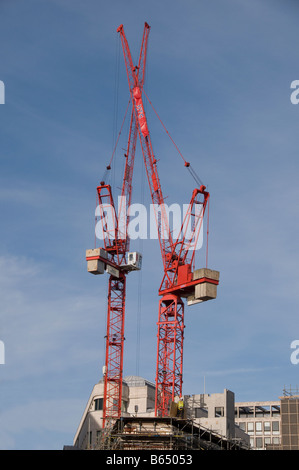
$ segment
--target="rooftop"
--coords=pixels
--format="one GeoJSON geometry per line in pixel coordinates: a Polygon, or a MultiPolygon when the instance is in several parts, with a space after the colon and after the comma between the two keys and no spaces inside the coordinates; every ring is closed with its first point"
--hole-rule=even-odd
{"type": "Polygon", "coordinates": [[[147,380],[142,377],[133,375],[129,375],[131,376],[127,376],[123,379],[126,384],[131,387],[139,387],[146,386],[155,387],[155,384],[147,380]]]}

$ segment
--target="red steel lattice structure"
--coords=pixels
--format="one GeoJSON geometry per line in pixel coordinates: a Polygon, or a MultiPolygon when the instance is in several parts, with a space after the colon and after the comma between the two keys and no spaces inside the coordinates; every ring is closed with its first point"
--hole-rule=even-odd
{"type": "MultiPolygon", "coordinates": [[[[138,65],[134,66],[129,47],[122,24],[117,30],[120,35],[124,56],[132,106],[129,135],[126,155],[126,162],[121,195],[125,197],[118,215],[113,211],[115,221],[112,228],[113,236],[109,233],[108,223],[102,213],[103,230],[107,232],[105,240],[105,257],[102,253],[88,254],[87,260],[96,259],[112,270],[109,281],[104,389],[103,427],[108,418],[118,418],[121,414],[122,379],[124,332],[126,277],[129,271],[126,258],[129,250],[128,221],[127,210],[131,202],[133,172],[137,135],[140,141],[151,197],[154,209],[163,264],[164,273],[159,291],[160,299],[159,306],[156,375],[156,392],[155,409],[156,415],[165,416],[169,413],[170,402],[182,394],[184,325],[184,303],[182,298],[194,297],[194,289],[199,284],[218,284],[218,279],[208,279],[205,274],[194,278],[192,271],[194,267],[194,257],[209,198],[209,194],[202,185],[194,190],[178,236],[173,240],[157,168],[157,162],[154,155],[147,121],[142,100],[148,40],[150,26],[145,22],[138,65]]],[[[97,188],[100,207],[107,204],[114,209],[114,204],[110,186],[103,183],[97,188]]],[[[202,297],[198,297],[198,302],[206,299],[202,297]]],[[[190,164],[185,162],[187,168],[190,164]]]]}

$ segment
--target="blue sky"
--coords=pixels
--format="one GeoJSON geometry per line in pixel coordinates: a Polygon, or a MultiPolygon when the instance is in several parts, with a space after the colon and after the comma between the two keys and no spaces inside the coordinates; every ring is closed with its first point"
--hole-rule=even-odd
{"type": "MultiPolygon", "coordinates": [[[[123,23],[134,58],[138,57],[144,22],[151,25],[145,90],[177,145],[207,186],[211,194],[209,266],[220,271],[221,280],[216,301],[187,308],[184,353],[184,394],[203,393],[204,381],[206,393],[221,393],[225,387],[234,392],[236,401],[273,400],[280,396],[284,386],[297,386],[299,365],[290,363],[291,341],[299,339],[298,208],[298,153],[299,107],[290,103],[291,81],[299,79],[298,58],[298,3],[290,0],[233,0],[141,1],[51,0],[44,2],[33,0],[3,0],[0,4],[0,79],[5,83],[5,104],[0,106],[1,133],[0,146],[1,169],[0,176],[1,235],[0,254],[0,340],[5,344],[5,364],[0,366],[0,449],[59,449],[71,443],[93,385],[100,379],[104,359],[107,277],[91,276],[86,272],[85,249],[94,247],[94,215],[97,186],[111,157],[113,146],[128,100],[128,86],[116,28],[123,23]]],[[[154,382],[156,354],[156,326],[158,311],[158,290],[162,276],[162,264],[157,240],[142,240],[133,245],[144,255],[142,273],[133,273],[128,277],[124,375],[141,375],[154,382]]],[[[154,150],[159,159],[158,168],[167,202],[189,203],[194,183],[179,156],[148,105],[146,107],[154,150]]],[[[138,143],[134,179],[134,202],[151,203],[138,143]]],[[[124,144],[120,142],[111,181],[116,192],[124,144]]]]}

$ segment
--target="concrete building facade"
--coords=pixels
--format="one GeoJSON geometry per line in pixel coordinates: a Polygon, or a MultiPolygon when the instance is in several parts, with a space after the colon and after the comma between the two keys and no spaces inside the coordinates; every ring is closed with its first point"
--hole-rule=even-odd
{"type": "Polygon", "coordinates": [[[129,416],[136,416],[141,417],[150,416],[154,416],[155,406],[155,385],[141,377],[137,376],[126,376],[124,380],[128,388],[129,393],[128,396],[128,401],[127,412],[129,416]]]}
{"type": "MultiPolygon", "coordinates": [[[[74,446],[83,449],[87,449],[96,448],[101,436],[103,413],[104,380],[102,378],[93,388],[79,424],[74,440],[74,446]]],[[[155,385],[139,376],[129,376],[124,378],[122,392],[122,416],[126,417],[133,416],[154,416],[155,398],[155,385]]]]}
{"type": "Polygon", "coordinates": [[[188,418],[193,419],[196,424],[199,424],[222,435],[229,439],[235,439],[236,435],[234,417],[234,393],[226,389],[225,389],[223,393],[207,394],[201,394],[186,396],[185,397],[188,418]]]}

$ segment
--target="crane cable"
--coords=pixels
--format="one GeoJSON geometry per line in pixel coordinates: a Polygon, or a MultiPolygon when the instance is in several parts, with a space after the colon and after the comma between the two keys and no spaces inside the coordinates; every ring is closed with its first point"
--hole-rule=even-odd
{"type": "Polygon", "coordinates": [[[122,123],[117,139],[113,150],[112,155],[104,173],[102,180],[105,181],[105,180],[107,176],[108,172],[111,168],[112,163],[115,153],[118,143],[119,139],[121,135],[122,131],[126,118],[129,107],[131,100],[129,100],[125,113],[122,123]]]}
{"type": "Polygon", "coordinates": [[[112,144],[112,148],[113,146],[114,141],[115,143],[116,134],[118,126],[117,122],[118,118],[118,112],[119,90],[119,82],[120,60],[120,43],[117,36],[116,35],[115,56],[115,64],[114,85],[114,98],[113,119],[113,125],[112,144]]]}
{"type": "MultiPolygon", "coordinates": [[[[142,268],[138,273],[137,299],[136,320],[136,375],[139,376],[140,356],[140,343],[141,331],[142,309],[142,268]]],[[[141,186],[140,185],[141,197],[141,204],[144,204],[145,170],[144,166],[142,166],[141,171],[141,176],[140,180],[141,186]]],[[[143,251],[143,239],[139,237],[139,245],[138,249],[141,254],[143,251]]]]}
{"type": "MultiPolygon", "coordinates": [[[[190,163],[186,161],[176,144],[169,133],[157,112],[154,107],[143,88],[143,91],[147,99],[159,120],[163,127],[165,131],[174,145],[182,159],[183,159],[185,167],[186,167],[198,186],[204,185],[203,184],[203,183],[190,163]]],[[[208,250],[209,228],[209,219],[210,203],[210,199],[208,202],[208,211],[207,226],[207,230],[206,237],[207,235],[206,255],[206,267],[208,267],[208,250]]]]}
{"type": "Polygon", "coordinates": [[[105,171],[102,178],[102,182],[106,180],[109,170],[111,170],[112,163],[116,150],[122,130],[127,114],[130,103],[130,98],[128,103],[120,130],[116,139],[116,134],[118,126],[117,122],[118,120],[119,85],[120,65],[120,57],[121,43],[119,39],[118,35],[116,36],[115,57],[115,67],[114,90],[114,101],[113,122],[112,145],[113,151],[109,163],[106,167],[105,171]]]}
{"type": "Polygon", "coordinates": [[[155,113],[163,127],[176,149],[183,160],[185,165],[192,176],[198,185],[202,185],[203,183],[193,168],[192,168],[190,163],[186,161],[184,157],[174,141],[169,132],[165,126],[157,112],[152,103],[148,97],[144,89],[143,90],[143,91],[147,99],[155,113]]]}

